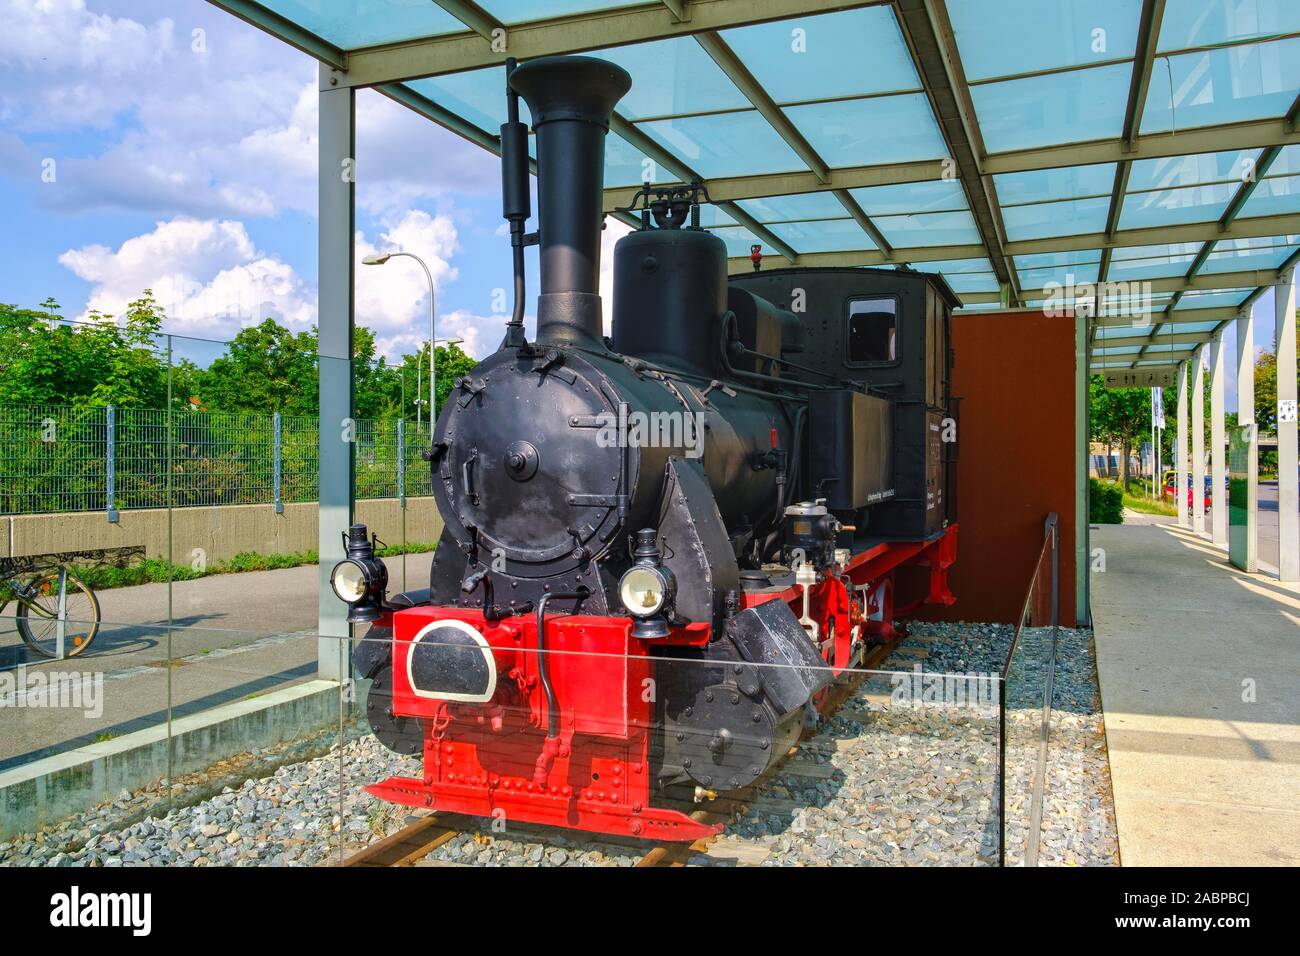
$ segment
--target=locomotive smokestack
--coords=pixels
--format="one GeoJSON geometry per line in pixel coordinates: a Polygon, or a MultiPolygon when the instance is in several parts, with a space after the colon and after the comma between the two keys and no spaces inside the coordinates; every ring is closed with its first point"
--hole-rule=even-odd
{"type": "Polygon", "coordinates": [[[629,73],[612,63],[589,57],[545,57],[519,66],[510,76],[510,86],[528,102],[537,139],[538,200],[541,286],[538,307],[538,342],[600,346],[602,333],[602,313],[599,292],[599,260],[603,207],[604,140],[615,104],[631,88],[629,73]]]}

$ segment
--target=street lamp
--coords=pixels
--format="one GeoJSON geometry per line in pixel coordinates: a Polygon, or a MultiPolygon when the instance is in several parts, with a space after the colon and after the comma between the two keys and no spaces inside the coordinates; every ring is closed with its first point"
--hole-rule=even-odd
{"type": "MultiPolygon", "coordinates": [[[[429,400],[431,417],[431,432],[436,408],[436,389],[435,352],[435,289],[431,273],[424,261],[417,255],[401,251],[375,254],[363,257],[363,265],[383,265],[394,257],[409,257],[419,263],[425,274],[429,284],[429,340],[431,359],[431,367],[429,400]]],[[[419,364],[417,360],[417,377],[419,370],[419,364]]]]}

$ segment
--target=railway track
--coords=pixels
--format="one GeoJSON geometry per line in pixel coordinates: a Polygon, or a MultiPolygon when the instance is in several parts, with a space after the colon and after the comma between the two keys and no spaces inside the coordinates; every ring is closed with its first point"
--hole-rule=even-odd
{"type": "MultiPolygon", "coordinates": [[[[475,831],[483,826],[480,818],[436,813],[421,817],[387,837],[360,850],[341,862],[344,867],[398,867],[414,865],[438,848],[463,833],[475,831]]],[[[695,820],[712,824],[728,822],[745,813],[770,779],[780,772],[800,747],[794,746],[784,761],[765,777],[739,792],[715,800],[691,814],[695,820]]],[[[647,847],[635,867],[684,867],[692,857],[707,852],[717,836],[688,843],[659,843],[647,847]]],[[[863,674],[857,673],[834,683],[823,710],[825,717],[833,716],[853,695],[864,679],[863,674]]],[[[888,657],[901,641],[901,636],[869,652],[860,668],[865,671],[876,667],[888,657]]],[[[593,838],[593,842],[643,847],[645,842],[606,837],[593,838]]]]}

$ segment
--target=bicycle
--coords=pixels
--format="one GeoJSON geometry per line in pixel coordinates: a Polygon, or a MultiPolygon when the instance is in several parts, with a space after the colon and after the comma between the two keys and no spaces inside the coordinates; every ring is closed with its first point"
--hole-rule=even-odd
{"type": "MultiPolygon", "coordinates": [[[[12,601],[17,601],[16,618],[17,629],[24,643],[37,654],[50,659],[67,659],[83,653],[98,635],[101,618],[100,606],[93,589],[74,574],[62,558],[71,557],[66,555],[39,555],[14,558],[0,558],[0,613],[4,612],[12,601]]],[[[87,552],[99,556],[104,552],[87,552]]]]}

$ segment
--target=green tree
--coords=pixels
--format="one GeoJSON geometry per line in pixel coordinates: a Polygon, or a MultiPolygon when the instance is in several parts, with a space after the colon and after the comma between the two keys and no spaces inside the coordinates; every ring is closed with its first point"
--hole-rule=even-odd
{"type": "Polygon", "coordinates": [[[1139,440],[1149,432],[1151,421],[1151,394],[1148,388],[1107,388],[1102,375],[1090,376],[1089,389],[1089,418],[1091,439],[1109,445],[1117,444],[1121,447],[1120,468],[1120,479],[1126,491],[1130,485],[1129,460],[1134,442],[1139,440]]]}
{"type": "Polygon", "coordinates": [[[240,410],[274,412],[290,415],[315,415],[318,409],[317,340],[315,329],[295,334],[268,318],[258,325],[242,329],[228,345],[225,353],[213,361],[208,368],[193,374],[193,385],[180,390],[188,398],[191,392],[204,409],[229,411],[240,410]]]}
{"type": "Polygon", "coordinates": [[[159,329],[165,315],[148,289],[142,297],[130,303],[120,323],[93,311],[88,322],[73,324],[64,321],[56,302],[48,298],[39,309],[31,310],[0,304],[0,404],[117,405],[123,407],[163,407],[166,393],[166,361],[160,349],[159,329]]]}

